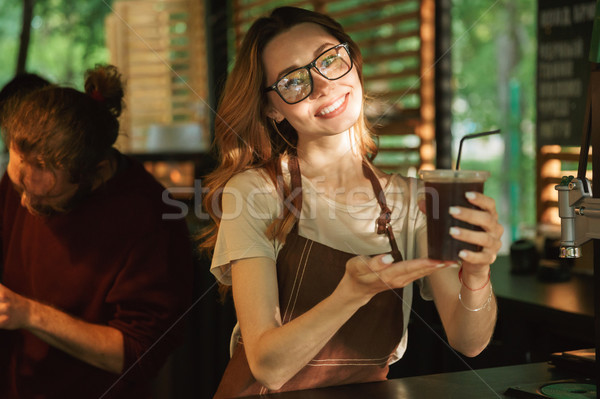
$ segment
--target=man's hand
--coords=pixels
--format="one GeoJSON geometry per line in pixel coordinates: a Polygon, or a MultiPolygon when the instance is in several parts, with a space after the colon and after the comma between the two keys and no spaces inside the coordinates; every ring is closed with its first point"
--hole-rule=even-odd
{"type": "Polygon", "coordinates": [[[27,327],[29,319],[32,301],[12,291],[0,283],[0,329],[4,329],[13,330],[27,327]]]}
{"type": "Polygon", "coordinates": [[[21,329],[26,329],[48,344],[92,365],[113,373],[121,373],[124,363],[123,336],[121,332],[113,327],[89,323],[73,317],[62,311],[20,295],[0,284],[0,329],[12,330],[21,329]]]}

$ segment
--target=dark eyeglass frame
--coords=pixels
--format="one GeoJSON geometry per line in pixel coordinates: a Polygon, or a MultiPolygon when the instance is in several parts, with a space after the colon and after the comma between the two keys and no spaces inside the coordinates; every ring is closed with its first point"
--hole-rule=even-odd
{"type": "Polygon", "coordinates": [[[314,89],[314,83],[311,72],[311,68],[315,70],[326,79],[332,81],[340,79],[349,73],[353,67],[353,61],[348,43],[346,42],[334,46],[325,50],[321,53],[312,61],[306,65],[289,71],[272,85],[265,88],[263,92],[275,91],[279,95],[282,100],[288,104],[295,104],[302,101],[311,95],[314,89]],[[287,76],[301,69],[306,69],[310,80],[310,91],[306,96],[299,100],[291,102],[287,101],[278,89],[278,84],[287,76]],[[350,66],[346,72],[338,77],[334,78],[330,78],[326,76],[317,68],[316,63],[318,59],[328,52],[334,49],[340,48],[343,47],[346,51],[350,60],[350,66]]]}

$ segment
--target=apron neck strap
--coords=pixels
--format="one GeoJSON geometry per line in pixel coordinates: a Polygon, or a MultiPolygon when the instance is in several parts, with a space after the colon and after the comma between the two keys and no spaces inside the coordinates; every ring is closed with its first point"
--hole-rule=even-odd
{"type": "Polygon", "coordinates": [[[362,166],[364,175],[370,180],[372,186],[378,203],[381,209],[380,215],[376,221],[377,225],[376,230],[378,234],[387,234],[392,251],[391,252],[395,262],[402,261],[402,256],[397,245],[391,225],[391,211],[387,205],[385,194],[377,177],[371,166],[366,159],[363,159],[362,166]]]}
{"type": "Polygon", "coordinates": [[[292,200],[294,207],[298,213],[298,219],[300,215],[302,208],[302,188],[301,175],[298,158],[293,155],[289,157],[288,166],[291,177],[291,192],[294,196],[292,200]]]}
{"type": "MultiPolygon", "coordinates": [[[[376,221],[377,225],[377,234],[387,234],[392,250],[391,254],[396,262],[402,260],[402,256],[398,248],[391,226],[391,211],[387,204],[384,192],[379,181],[372,168],[366,159],[363,159],[362,166],[364,176],[370,181],[378,203],[381,209],[380,214],[376,221]]],[[[302,186],[299,162],[296,156],[289,156],[288,165],[291,177],[291,191],[296,194],[293,199],[293,204],[296,210],[300,213],[302,208],[302,186]]]]}

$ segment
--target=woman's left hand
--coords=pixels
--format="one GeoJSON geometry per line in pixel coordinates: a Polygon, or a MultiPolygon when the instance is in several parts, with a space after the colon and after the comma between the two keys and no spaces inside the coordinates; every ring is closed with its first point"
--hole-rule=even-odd
{"type": "Polygon", "coordinates": [[[459,257],[463,260],[463,268],[466,273],[472,274],[489,273],[488,265],[492,264],[496,259],[497,254],[501,247],[501,240],[504,230],[503,226],[499,222],[494,199],[477,192],[468,192],[466,195],[467,200],[481,210],[462,207],[451,207],[450,212],[455,219],[463,221],[482,228],[483,232],[464,228],[452,227],[450,233],[455,239],[477,245],[481,247],[481,251],[477,252],[467,250],[463,250],[459,253],[459,257]]]}

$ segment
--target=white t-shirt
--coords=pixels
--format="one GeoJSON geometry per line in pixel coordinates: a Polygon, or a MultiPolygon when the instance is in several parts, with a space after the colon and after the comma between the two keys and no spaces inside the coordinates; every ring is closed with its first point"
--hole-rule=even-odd
{"type": "MultiPolygon", "coordinates": [[[[211,271],[221,283],[231,285],[230,263],[235,260],[254,257],[265,257],[276,260],[282,245],[278,240],[270,240],[265,233],[266,229],[279,214],[284,205],[273,183],[263,169],[250,169],[231,178],[224,188],[222,199],[222,217],[212,260],[211,271]]],[[[302,208],[298,228],[298,235],[341,251],[363,255],[377,255],[391,250],[387,234],[376,234],[376,221],[381,211],[372,188],[344,195],[367,194],[369,199],[358,207],[337,202],[318,190],[311,181],[302,176],[302,208]]],[[[392,212],[391,223],[399,250],[405,260],[427,257],[426,217],[419,209],[417,203],[421,182],[416,179],[393,174],[383,189],[388,206],[392,212]]],[[[411,283],[403,289],[404,334],[396,354],[399,359],[405,351],[407,338],[406,329],[411,308],[413,287],[411,283]]],[[[420,280],[421,296],[426,299],[431,299],[430,291],[426,280],[420,280]]],[[[290,181],[286,163],[282,167],[284,176],[290,181]]],[[[233,345],[240,328],[236,326],[232,340],[233,345]]]]}

